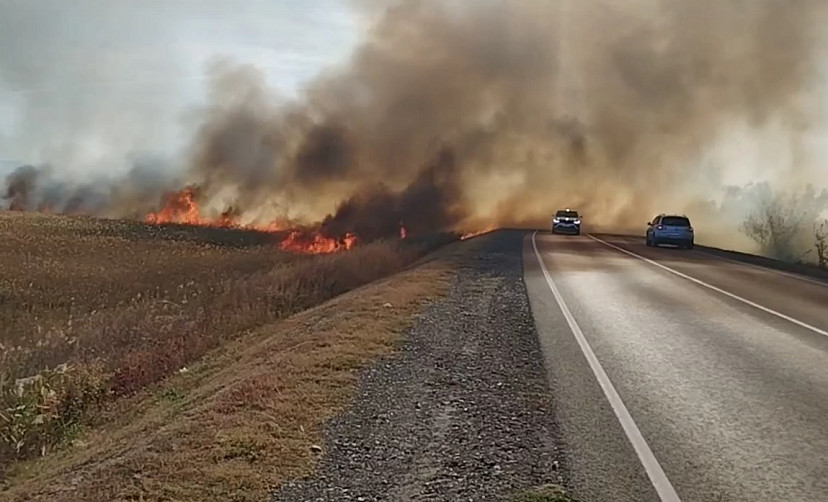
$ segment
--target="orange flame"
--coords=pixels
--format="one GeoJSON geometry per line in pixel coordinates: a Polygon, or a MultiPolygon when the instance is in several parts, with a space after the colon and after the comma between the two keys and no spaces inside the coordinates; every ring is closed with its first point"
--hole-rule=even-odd
{"type": "Polygon", "coordinates": [[[292,227],[288,222],[278,220],[267,224],[253,224],[243,225],[237,222],[238,212],[233,208],[226,210],[217,219],[202,218],[196,196],[196,187],[189,187],[180,191],[168,193],[165,197],[164,207],[160,211],[146,215],[145,222],[153,224],[176,223],[194,225],[244,229],[271,233],[283,231],[292,227]]]}
{"type": "Polygon", "coordinates": [[[495,228],[491,227],[484,230],[466,233],[462,234],[460,238],[460,240],[466,240],[495,230],[495,228]]]}
{"type": "Polygon", "coordinates": [[[338,239],[327,237],[318,232],[312,232],[293,230],[288,236],[280,245],[281,249],[290,252],[308,254],[324,254],[352,249],[359,241],[354,233],[347,233],[342,239],[338,239]]]}
{"type": "MultiPolygon", "coordinates": [[[[204,218],[201,214],[197,199],[197,187],[188,187],[177,192],[168,193],[165,197],[163,208],[157,212],[147,214],[145,221],[151,224],[160,224],[171,223],[244,229],[272,233],[276,233],[290,230],[287,237],[279,243],[281,249],[289,252],[309,254],[322,254],[350,250],[358,244],[359,240],[355,234],[350,232],[340,238],[328,237],[317,231],[305,229],[297,229],[287,221],[274,221],[268,224],[257,224],[243,225],[238,223],[237,219],[239,215],[237,211],[231,208],[221,214],[218,218],[212,219],[204,218]]],[[[401,223],[400,230],[400,238],[405,239],[409,233],[401,223]]]]}
{"type": "Polygon", "coordinates": [[[150,213],[145,217],[146,222],[154,224],[171,223],[179,223],[200,225],[206,223],[201,220],[198,204],[195,199],[195,188],[189,187],[177,192],[168,193],[165,198],[166,200],[164,207],[157,213],[150,213]]]}

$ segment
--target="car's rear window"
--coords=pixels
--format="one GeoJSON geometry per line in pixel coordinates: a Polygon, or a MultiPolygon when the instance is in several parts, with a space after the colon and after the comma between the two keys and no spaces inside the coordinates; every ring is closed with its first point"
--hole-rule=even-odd
{"type": "Polygon", "coordinates": [[[691,227],[690,222],[688,218],[682,217],[667,216],[662,219],[661,224],[666,226],[681,227],[691,227]]]}
{"type": "Polygon", "coordinates": [[[576,211],[571,211],[559,210],[561,211],[557,211],[556,216],[557,217],[578,217],[578,212],[576,211]]]}

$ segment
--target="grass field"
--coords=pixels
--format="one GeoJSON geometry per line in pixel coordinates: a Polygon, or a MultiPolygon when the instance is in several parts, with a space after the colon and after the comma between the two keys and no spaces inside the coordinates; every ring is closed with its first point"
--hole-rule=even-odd
{"type": "Polygon", "coordinates": [[[179,371],[219,346],[241,338],[270,323],[319,304],[339,294],[401,270],[445,241],[440,239],[395,241],[360,246],[349,252],[320,256],[305,256],[281,252],[272,234],[229,229],[146,225],[138,222],[103,220],[0,212],[0,403],[0,480],[11,462],[42,455],[76,437],[85,426],[104,416],[108,402],[129,397],[179,371]]]}
{"type": "Polygon", "coordinates": [[[105,423],[86,429],[76,437],[70,446],[45,457],[16,463],[10,471],[5,492],[0,483],[0,499],[12,502],[34,501],[55,502],[169,501],[192,502],[208,500],[263,501],[283,482],[311,474],[325,446],[321,433],[323,424],[347,406],[354,393],[360,369],[377,357],[390,353],[427,301],[446,292],[453,268],[442,252],[414,268],[367,285],[288,318],[264,326],[225,343],[182,372],[118,402],[103,413],[105,423]]]}

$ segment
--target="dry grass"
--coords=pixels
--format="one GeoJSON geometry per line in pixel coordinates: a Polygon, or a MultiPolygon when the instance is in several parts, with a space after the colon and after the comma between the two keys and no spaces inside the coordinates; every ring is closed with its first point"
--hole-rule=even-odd
{"type": "Polygon", "coordinates": [[[451,271],[445,260],[436,258],[423,265],[340,296],[330,302],[257,330],[212,352],[198,364],[149,391],[121,401],[110,413],[121,418],[83,434],[72,448],[16,467],[3,500],[94,501],[200,501],[204,500],[265,501],[270,491],[286,480],[311,473],[316,457],[314,445],[321,445],[320,425],[344,407],[352,396],[358,370],[373,358],[390,352],[400,333],[408,327],[425,301],[446,291],[451,271]]]}
{"type": "Polygon", "coordinates": [[[174,305],[185,305],[195,297],[208,293],[216,284],[242,279],[280,265],[291,265],[297,257],[274,251],[274,246],[242,240],[245,234],[227,235],[226,241],[198,242],[196,234],[188,234],[186,229],[153,227],[130,222],[54,217],[35,214],[0,213],[0,317],[3,323],[0,342],[7,350],[18,349],[27,353],[17,354],[15,364],[4,364],[5,369],[13,368],[12,377],[27,376],[46,367],[51,367],[90,352],[117,351],[119,340],[108,337],[104,347],[99,340],[92,343],[86,337],[99,326],[111,323],[110,318],[128,316],[130,312],[151,306],[175,314],[174,305]],[[232,246],[233,237],[237,238],[240,247],[232,246]]]}
{"type": "Polygon", "coordinates": [[[78,433],[79,425],[88,420],[89,411],[118,396],[127,396],[163,379],[225,342],[256,328],[318,304],[344,292],[403,269],[439,243],[435,242],[397,242],[368,245],[348,253],[317,257],[297,256],[278,251],[271,235],[237,230],[150,226],[139,223],[0,212],[0,442],[0,479],[8,462],[44,453],[78,433]],[[29,376],[26,385],[15,385],[15,380],[29,376]]]}

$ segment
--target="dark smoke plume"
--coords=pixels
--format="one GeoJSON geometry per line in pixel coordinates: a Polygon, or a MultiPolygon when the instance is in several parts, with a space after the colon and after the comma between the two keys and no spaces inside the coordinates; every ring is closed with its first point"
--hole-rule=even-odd
{"type": "Polygon", "coordinates": [[[450,150],[441,150],[436,159],[419,173],[416,179],[402,191],[394,192],[385,185],[370,187],[362,190],[339,205],[335,213],[323,221],[322,228],[325,233],[332,236],[338,236],[350,231],[364,239],[371,240],[398,234],[401,226],[413,234],[427,234],[435,229],[450,229],[457,225],[464,216],[463,208],[459,206],[460,192],[456,177],[456,159],[450,150]]]}
{"type": "Polygon", "coordinates": [[[16,169],[6,177],[4,198],[7,202],[10,210],[18,211],[33,210],[32,201],[37,182],[40,172],[33,166],[26,165],[16,169]]]}
{"type": "MultiPolygon", "coordinates": [[[[822,172],[801,152],[787,165],[735,165],[709,160],[735,131],[750,133],[780,126],[795,145],[821,125],[815,122],[824,92],[816,87],[828,6],[823,0],[705,0],[557,1],[545,0],[453,2],[449,0],[353,2],[371,25],[347,66],[321,74],[298,103],[275,100],[255,69],[222,61],[210,69],[211,95],[179,182],[198,185],[202,204],[217,217],[229,210],[256,222],[283,216],[298,222],[322,221],[327,233],[353,231],[367,239],[398,233],[400,221],[414,231],[489,225],[544,225],[556,207],[578,207],[590,223],[609,230],[640,229],[658,211],[690,211],[698,223],[735,229],[739,222],[726,219],[709,201],[726,188],[722,175],[738,166],[749,180],[753,173],[771,173],[772,183],[786,186],[820,180],[822,172]]],[[[130,215],[147,197],[133,195],[134,200],[111,196],[100,211],[130,215]]]]}
{"type": "Polygon", "coordinates": [[[133,167],[124,176],[113,179],[101,176],[94,179],[75,181],[66,180],[55,175],[56,169],[50,166],[21,166],[6,176],[4,199],[7,209],[25,211],[43,211],[70,214],[91,214],[108,217],[140,218],[158,207],[165,190],[180,184],[180,180],[166,173],[161,161],[151,158],[136,159],[133,167]]]}

